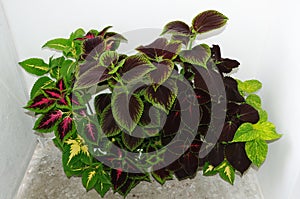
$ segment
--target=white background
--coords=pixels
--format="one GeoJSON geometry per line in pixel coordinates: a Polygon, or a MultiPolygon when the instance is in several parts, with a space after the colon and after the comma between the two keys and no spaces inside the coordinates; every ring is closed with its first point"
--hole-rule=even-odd
{"type": "MultiPolygon", "coordinates": [[[[200,12],[209,9],[219,10],[230,19],[226,28],[221,34],[207,40],[205,42],[221,45],[224,57],[236,58],[242,63],[237,75],[241,79],[258,78],[263,84],[263,88],[260,94],[263,98],[264,108],[269,112],[270,120],[276,124],[278,132],[284,134],[283,138],[270,145],[268,158],[258,173],[260,182],[265,198],[300,198],[300,160],[299,149],[300,135],[299,129],[300,119],[300,106],[299,49],[300,42],[299,35],[300,3],[295,0],[253,0],[249,1],[241,0],[173,0],[164,1],[120,0],[110,1],[88,0],[84,1],[74,0],[2,0],[20,60],[32,57],[41,57],[46,58],[53,53],[40,48],[47,40],[58,37],[67,37],[71,32],[80,27],[87,29],[100,29],[108,25],[114,25],[114,30],[121,33],[143,28],[162,28],[168,21],[180,19],[188,23],[200,12]]],[[[27,87],[31,87],[34,77],[26,75],[27,87]]]]}

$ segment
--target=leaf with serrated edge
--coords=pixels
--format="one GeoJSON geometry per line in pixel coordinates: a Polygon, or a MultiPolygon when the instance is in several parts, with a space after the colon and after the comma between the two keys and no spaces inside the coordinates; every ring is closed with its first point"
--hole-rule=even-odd
{"type": "Polygon", "coordinates": [[[259,132],[253,129],[253,125],[250,123],[245,123],[241,125],[236,132],[232,142],[245,142],[257,139],[259,136],[259,132]]]}
{"type": "Polygon", "coordinates": [[[238,81],[238,87],[239,91],[245,92],[248,93],[252,93],[256,92],[262,88],[262,83],[257,80],[247,80],[243,82],[242,81],[238,81]]]}
{"type": "Polygon", "coordinates": [[[52,85],[54,81],[52,80],[48,77],[42,77],[38,79],[34,84],[31,90],[31,91],[30,95],[32,99],[37,93],[39,93],[40,90],[41,92],[41,89],[46,88],[48,86],[52,85]]]}
{"type": "Polygon", "coordinates": [[[105,51],[100,57],[100,61],[99,61],[101,66],[109,67],[110,66],[114,65],[118,59],[118,57],[119,57],[117,52],[115,51],[105,51]]]}
{"type": "Polygon", "coordinates": [[[270,122],[260,122],[258,123],[253,125],[253,129],[257,130],[259,133],[259,137],[260,139],[269,141],[278,139],[282,136],[280,134],[276,133],[276,129],[274,124],[270,122]]]}
{"type": "Polygon", "coordinates": [[[190,35],[191,32],[189,26],[185,23],[181,21],[175,21],[171,22],[166,25],[165,26],[163,30],[161,35],[168,33],[170,34],[183,35],[190,35]]]}
{"type": "Polygon", "coordinates": [[[144,107],[144,105],[141,99],[136,95],[135,94],[131,95],[131,96],[124,92],[120,92],[118,93],[114,93],[112,96],[112,104],[111,102],[112,112],[114,117],[117,123],[119,124],[120,128],[124,128],[126,131],[131,132],[133,131],[140,119],[141,118],[144,107]]]}
{"type": "Polygon", "coordinates": [[[212,165],[208,163],[210,162],[206,162],[204,165],[203,170],[203,175],[205,176],[209,176],[214,175],[218,173],[219,172],[214,169],[215,167],[212,165]]]}
{"type": "Polygon", "coordinates": [[[57,38],[59,39],[54,39],[47,42],[43,46],[43,48],[47,47],[53,49],[61,51],[63,51],[71,47],[71,42],[67,39],[61,38],[57,38]]]}
{"type": "Polygon", "coordinates": [[[131,136],[126,133],[123,132],[122,135],[122,141],[125,145],[130,151],[133,151],[142,144],[144,139],[143,138],[139,138],[131,136]]]}
{"type": "Polygon", "coordinates": [[[226,23],[228,19],[228,18],[219,12],[214,10],[210,10],[203,12],[198,15],[194,18],[192,23],[193,27],[194,30],[199,33],[203,33],[216,29],[223,27],[226,23]]]}
{"type": "Polygon", "coordinates": [[[195,65],[197,65],[207,68],[206,64],[209,59],[211,56],[211,52],[209,46],[206,45],[206,44],[202,44],[194,47],[190,50],[185,50],[180,52],[180,57],[182,61],[195,65]]]}
{"type": "Polygon", "coordinates": [[[258,110],[261,109],[261,100],[259,96],[255,94],[250,94],[246,99],[246,103],[252,106],[256,109],[258,110]]]}
{"type": "Polygon", "coordinates": [[[268,146],[265,140],[257,139],[252,141],[246,142],[245,148],[247,155],[252,162],[252,163],[258,167],[265,161],[267,154],[268,150],[268,146]]]}
{"type": "Polygon", "coordinates": [[[31,58],[18,63],[21,65],[25,70],[26,71],[31,74],[38,75],[36,76],[41,76],[49,72],[49,65],[45,63],[43,59],[37,58],[31,58]]]}

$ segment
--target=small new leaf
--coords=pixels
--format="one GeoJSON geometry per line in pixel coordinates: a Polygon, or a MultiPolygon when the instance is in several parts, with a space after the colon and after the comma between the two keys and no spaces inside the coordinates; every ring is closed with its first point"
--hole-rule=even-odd
{"type": "Polygon", "coordinates": [[[238,88],[240,92],[244,92],[249,94],[252,93],[256,92],[262,88],[262,83],[257,80],[247,80],[243,82],[242,81],[238,81],[238,88]]]}

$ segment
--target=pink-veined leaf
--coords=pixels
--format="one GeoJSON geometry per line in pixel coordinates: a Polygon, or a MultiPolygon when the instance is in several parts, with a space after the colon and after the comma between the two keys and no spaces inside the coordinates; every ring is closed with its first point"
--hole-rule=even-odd
{"type": "Polygon", "coordinates": [[[31,111],[38,113],[44,113],[49,111],[55,105],[55,101],[56,100],[47,98],[44,94],[39,94],[41,95],[38,95],[29,101],[26,107],[25,108],[31,111]]]}
{"type": "Polygon", "coordinates": [[[54,128],[61,119],[63,114],[61,110],[53,110],[55,111],[51,111],[41,116],[40,117],[36,122],[34,128],[36,130],[40,132],[49,132],[53,131],[54,128]]]}

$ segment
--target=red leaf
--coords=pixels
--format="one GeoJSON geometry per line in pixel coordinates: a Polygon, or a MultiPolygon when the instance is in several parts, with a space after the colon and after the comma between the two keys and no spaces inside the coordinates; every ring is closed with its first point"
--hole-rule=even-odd
{"type": "Polygon", "coordinates": [[[56,85],[56,86],[61,92],[66,89],[66,86],[63,80],[64,79],[60,79],[60,81],[59,79],[56,85]]]}
{"type": "Polygon", "coordinates": [[[58,125],[57,132],[58,130],[59,135],[61,140],[63,140],[66,135],[71,132],[72,132],[73,128],[73,119],[70,117],[68,116],[64,118],[58,125]]]}
{"type": "Polygon", "coordinates": [[[85,134],[88,139],[94,142],[97,142],[98,136],[98,131],[96,125],[93,125],[95,124],[89,122],[89,124],[88,122],[85,126],[85,134]]]}
{"type": "Polygon", "coordinates": [[[61,97],[61,92],[59,90],[55,89],[45,89],[44,91],[48,96],[49,98],[60,99],[61,97]]]}
{"type": "Polygon", "coordinates": [[[50,99],[45,96],[44,94],[37,95],[34,99],[30,100],[28,104],[25,108],[26,108],[35,112],[39,113],[46,112],[54,105],[55,101],[55,100],[50,99]]]}
{"type": "Polygon", "coordinates": [[[62,111],[58,110],[54,110],[56,111],[51,111],[40,117],[36,122],[34,129],[37,130],[47,132],[51,132],[56,124],[62,117],[62,111]]]}

